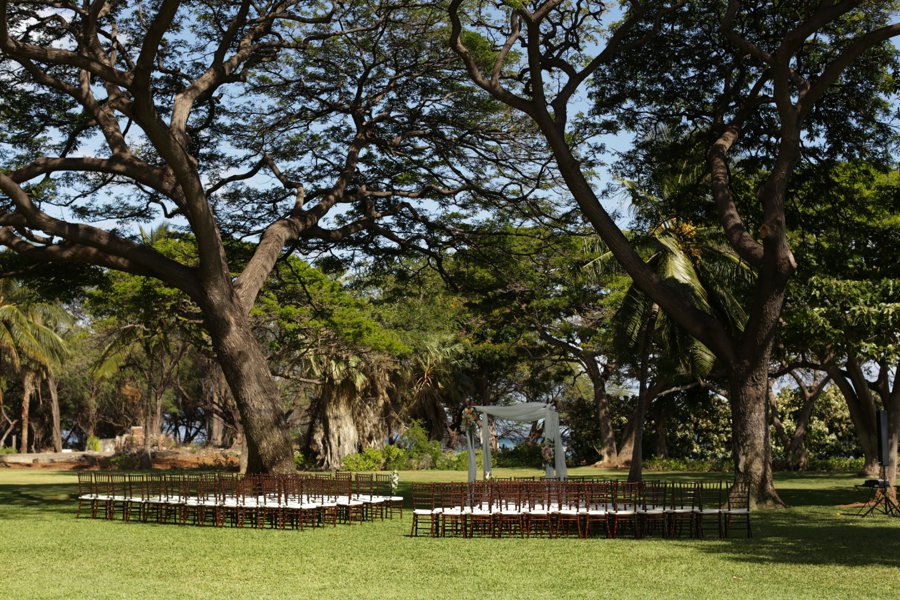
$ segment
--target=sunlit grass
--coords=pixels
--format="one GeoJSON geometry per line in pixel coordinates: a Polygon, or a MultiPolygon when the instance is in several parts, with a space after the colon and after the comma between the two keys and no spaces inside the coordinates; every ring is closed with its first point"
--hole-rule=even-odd
{"type": "MultiPolygon", "coordinates": [[[[75,518],[75,474],[11,470],[0,473],[0,598],[540,598],[844,598],[868,596],[874,589],[900,590],[900,519],[855,517],[855,510],[835,507],[859,499],[852,486],[858,479],[848,475],[779,476],[778,487],[791,509],[753,514],[754,538],[693,540],[623,539],[433,539],[408,537],[410,519],[301,531],[283,531],[140,524],[75,518]]],[[[402,472],[404,488],[413,480],[465,480],[465,472],[402,472]]],[[[623,472],[576,469],[573,473],[623,477],[623,472]]],[[[496,470],[496,476],[538,474],[527,470],[496,470]]],[[[716,477],[712,475],[677,474],[670,477],[716,477]]]]}

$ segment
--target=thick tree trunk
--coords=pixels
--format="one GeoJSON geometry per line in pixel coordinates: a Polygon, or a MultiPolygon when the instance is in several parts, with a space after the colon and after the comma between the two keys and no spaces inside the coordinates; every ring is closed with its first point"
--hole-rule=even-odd
{"type": "Polygon", "coordinates": [[[635,397],[635,405],[629,418],[622,432],[617,459],[617,467],[622,468],[630,466],[635,442],[635,426],[638,414],[639,404],[639,398],[635,397]]]}
{"type": "Polygon", "coordinates": [[[655,456],[660,459],[665,459],[669,458],[668,451],[667,440],[669,417],[668,402],[661,402],[656,415],[656,421],[655,456]]]}
{"type": "Polygon", "coordinates": [[[774,488],[771,465],[771,450],[769,430],[768,375],[768,353],[764,360],[747,361],[733,366],[730,384],[733,440],[732,445],[736,477],[748,481],[751,487],[751,501],[756,505],[769,507],[782,506],[782,502],[774,488]]]}
{"type": "Polygon", "coordinates": [[[57,384],[53,376],[48,375],[46,380],[51,401],[52,437],[52,443],[55,452],[62,452],[61,419],[57,384]]]}
{"type": "Polygon", "coordinates": [[[280,405],[280,392],[268,368],[265,357],[252,333],[247,319],[236,302],[229,304],[227,299],[210,299],[204,309],[206,328],[210,335],[222,370],[239,410],[245,434],[245,443],[247,450],[247,472],[277,472],[286,473],[295,471],[292,447],[284,412],[280,405]]]}
{"type": "Polygon", "coordinates": [[[583,364],[592,384],[594,400],[597,410],[601,440],[601,444],[598,449],[600,453],[600,460],[594,465],[600,467],[608,467],[615,466],[618,461],[618,455],[609,402],[606,386],[607,374],[605,368],[601,369],[593,355],[584,356],[583,364]]]}
{"type": "Polygon", "coordinates": [[[30,403],[35,390],[36,377],[34,372],[26,369],[23,374],[23,394],[20,420],[21,424],[20,453],[28,453],[29,433],[30,403]]]}
{"type": "Polygon", "coordinates": [[[360,450],[359,435],[353,414],[352,399],[349,395],[331,385],[324,385],[310,425],[311,429],[308,438],[308,450],[317,460],[320,467],[330,470],[340,469],[343,458],[360,450]]]}

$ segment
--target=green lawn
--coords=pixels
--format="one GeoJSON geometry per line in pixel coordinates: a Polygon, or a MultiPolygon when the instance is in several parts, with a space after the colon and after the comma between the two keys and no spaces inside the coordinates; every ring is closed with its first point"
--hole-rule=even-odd
{"type": "MultiPolygon", "coordinates": [[[[13,599],[56,598],[480,598],[790,598],[859,598],[875,594],[896,595],[900,585],[900,519],[854,517],[855,510],[834,507],[858,499],[851,486],[859,479],[849,475],[779,475],[776,485],[791,508],[753,514],[754,538],[722,540],[594,539],[433,539],[408,537],[410,517],[378,523],[299,531],[219,529],[75,519],[75,474],[9,470],[0,472],[0,597],[13,599]]],[[[403,472],[400,480],[464,480],[463,472],[403,472]]],[[[572,474],[598,474],[597,469],[574,469],[572,474]]],[[[514,472],[500,469],[498,477],[514,472]]]]}

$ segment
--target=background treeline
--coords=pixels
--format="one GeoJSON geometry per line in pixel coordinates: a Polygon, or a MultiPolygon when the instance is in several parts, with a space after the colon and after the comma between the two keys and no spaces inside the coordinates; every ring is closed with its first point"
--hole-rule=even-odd
{"type": "MultiPolygon", "coordinates": [[[[646,456],[651,467],[726,468],[730,453],[729,407],[720,371],[710,353],[658,313],[614,265],[597,237],[560,217],[552,225],[514,225],[512,220],[455,223],[453,241],[434,259],[400,253],[360,262],[332,256],[314,265],[293,256],[278,263],[252,314],[253,328],[277,377],[299,465],[315,468],[465,468],[464,455],[457,455],[461,410],[468,404],[555,401],[563,412],[571,463],[626,466],[646,456]],[[640,388],[648,398],[640,417],[640,388]]],[[[166,444],[241,447],[242,423],[199,323],[201,317],[182,294],[152,279],[112,271],[43,267],[26,280],[3,278],[2,444],[9,451],[14,438],[20,452],[85,447],[89,437],[112,438],[139,424],[147,430],[146,450],[166,444]]],[[[887,360],[896,350],[896,263],[858,253],[874,232],[896,240],[896,174],[842,164],[826,176],[812,173],[798,194],[819,194],[815,185],[844,185],[846,193],[857,190],[853,228],[838,214],[847,196],[836,197],[830,209],[819,203],[794,217],[804,223],[796,243],[811,273],[795,282],[771,374],[773,460],[780,468],[872,468],[874,457],[865,451],[866,428],[852,418],[853,406],[866,398],[854,392],[862,376],[874,407],[887,360]]],[[[739,295],[753,277],[702,224],[664,217],[668,201],[626,182],[634,207],[632,237],[660,273],[740,323],[739,295]]],[[[499,464],[539,466],[540,431],[491,424],[495,440],[506,439],[499,464]]],[[[143,234],[158,251],[188,260],[192,245],[188,234],[161,228],[143,234]]],[[[2,255],[8,271],[26,267],[9,253],[2,255]]]]}

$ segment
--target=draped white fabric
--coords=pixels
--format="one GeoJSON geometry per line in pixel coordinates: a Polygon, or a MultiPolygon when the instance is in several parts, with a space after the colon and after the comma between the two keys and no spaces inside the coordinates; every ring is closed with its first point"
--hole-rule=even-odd
{"type": "MultiPolygon", "coordinates": [[[[555,469],[556,476],[562,479],[567,478],[564,449],[559,431],[559,416],[553,405],[541,403],[523,403],[509,406],[473,406],[479,412],[500,418],[520,422],[531,422],[544,419],[544,439],[554,441],[554,465],[545,465],[545,475],[552,478],[555,469]]],[[[481,426],[481,440],[485,474],[491,473],[490,440],[489,427],[481,426]]],[[[476,470],[473,441],[467,433],[467,440],[469,451],[469,481],[475,481],[476,470]]]]}

